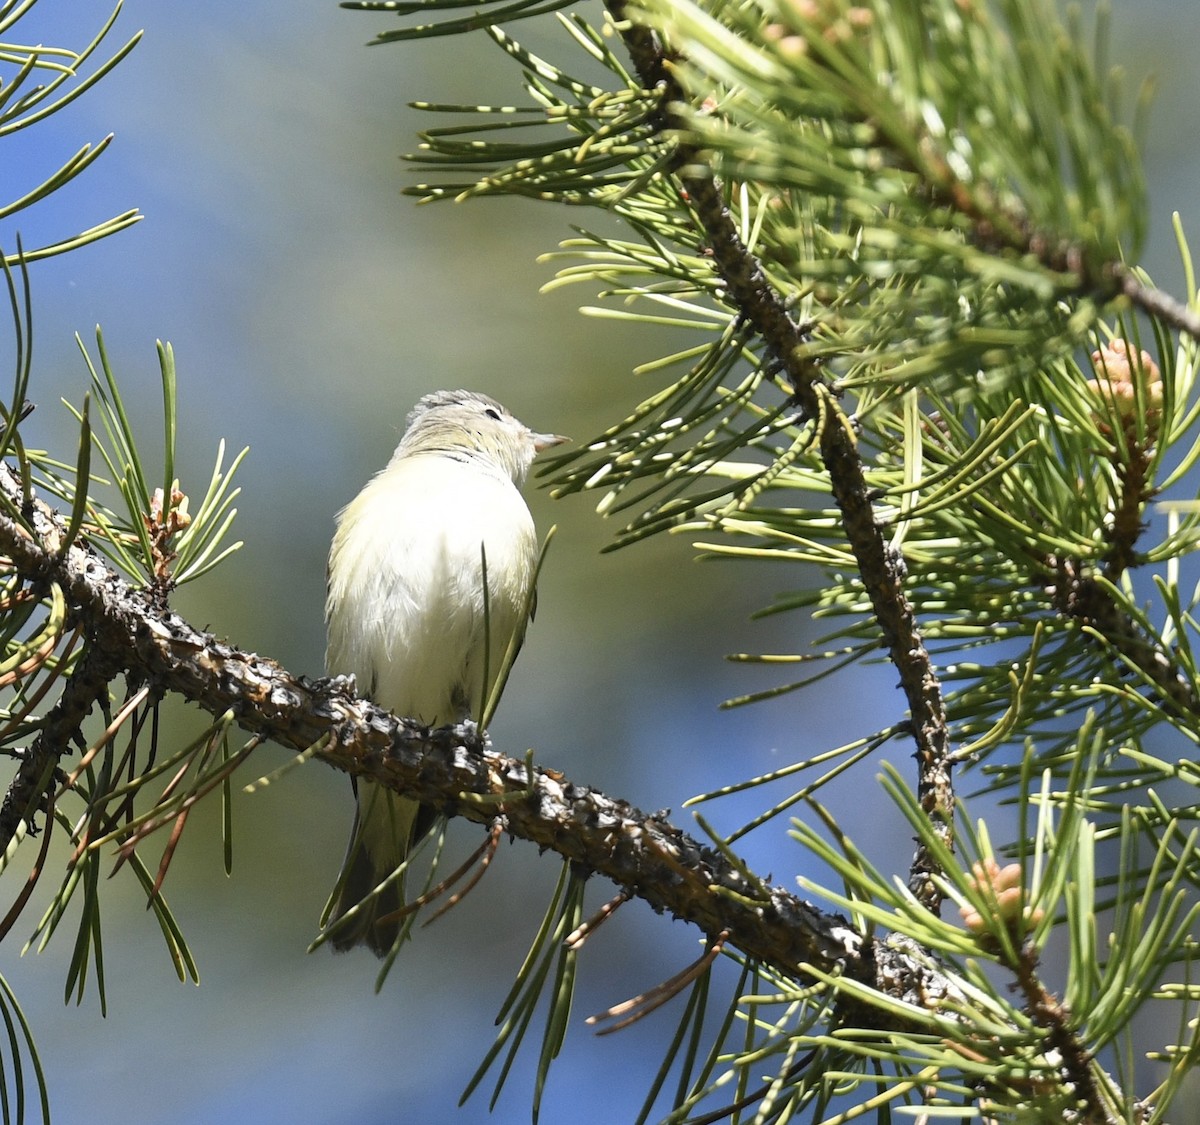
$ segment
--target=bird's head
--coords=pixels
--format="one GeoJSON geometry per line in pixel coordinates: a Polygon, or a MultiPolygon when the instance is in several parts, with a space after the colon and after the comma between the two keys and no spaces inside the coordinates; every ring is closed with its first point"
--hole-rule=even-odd
{"type": "Polygon", "coordinates": [[[523,481],[534,458],[540,451],[568,440],[561,436],[535,432],[521,422],[501,404],[487,395],[465,390],[445,390],[429,393],[419,399],[408,416],[406,430],[396,453],[396,457],[427,451],[465,452],[482,458],[498,466],[518,484],[523,481]]]}

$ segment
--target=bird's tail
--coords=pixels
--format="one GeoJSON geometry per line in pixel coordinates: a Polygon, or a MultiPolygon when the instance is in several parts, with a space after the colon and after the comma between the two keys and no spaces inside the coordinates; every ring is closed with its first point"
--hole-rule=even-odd
{"type": "Polygon", "coordinates": [[[400,910],[404,902],[403,875],[391,878],[408,854],[420,805],[416,802],[397,795],[371,782],[359,781],[356,816],[343,866],[325,913],[324,927],[335,950],[342,953],[362,943],[382,959],[390,953],[400,934],[401,920],[387,918],[400,910]]]}

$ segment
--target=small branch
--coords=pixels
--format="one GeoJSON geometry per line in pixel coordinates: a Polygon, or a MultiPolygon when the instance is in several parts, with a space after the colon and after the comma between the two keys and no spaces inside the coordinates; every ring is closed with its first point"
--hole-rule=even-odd
{"type": "Polygon", "coordinates": [[[1090,626],[1103,638],[1114,654],[1153,684],[1166,711],[1194,727],[1200,717],[1200,701],[1192,684],[1172,655],[1151,637],[1113,601],[1104,587],[1087,575],[1076,561],[1049,559],[1045,563],[1057,575],[1049,591],[1056,609],[1065,616],[1090,626]]]}
{"type": "Polygon", "coordinates": [[[1070,1026],[1069,1013],[1054,995],[1048,992],[1038,976],[1038,960],[1036,952],[1030,945],[1022,948],[1016,965],[1009,966],[1015,971],[1019,988],[1026,1001],[1026,1011],[1035,1024],[1047,1031],[1047,1045],[1059,1054],[1063,1074],[1086,1107],[1086,1125],[1118,1125],[1116,1120],[1096,1084],[1091,1065],[1091,1055],[1079,1038],[1076,1030],[1070,1026]]]}
{"type": "MultiPolygon", "coordinates": [[[[973,224],[976,244],[987,250],[1003,248],[1034,257],[1044,266],[1057,272],[1073,274],[1078,279],[1077,294],[1094,294],[1105,303],[1122,294],[1137,308],[1200,342],[1200,315],[1186,303],[1140,279],[1133,267],[1122,261],[1110,260],[1091,265],[1082,246],[1051,239],[1031,227],[1024,213],[1004,208],[983,185],[963,183],[945,158],[931,158],[924,168],[912,170],[929,178],[933,198],[963,215],[973,224]]],[[[939,143],[931,140],[930,150],[939,143]]]]}
{"type": "Polygon", "coordinates": [[[1146,502],[1154,495],[1148,484],[1151,457],[1150,450],[1131,435],[1123,458],[1118,455],[1114,458],[1120,490],[1113,512],[1109,540],[1109,547],[1104,563],[1104,576],[1115,583],[1122,573],[1137,562],[1136,544],[1144,529],[1143,514],[1146,502]]]}
{"type": "MultiPolygon", "coordinates": [[[[817,364],[800,356],[810,327],[793,319],[780,295],[772,288],[759,262],[742,242],[719,185],[701,151],[681,142],[674,162],[679,183],[708,240],[716,269],[729,287],[728,301],[751,323],[790,380],[796,402],[809,419],[827,415],[820,429],[820,448],[846,534],[909,706],[917,748],[919,801],[945,846],[951,847],[954,798],[948,730],[940,682],[918,630],[915,615],[904,588],[906,574],[902,558],[889,548],[873,509],[854,432],[817,364]]],[[[620,31],[644,88],[660,91],[662,130],[682,130],[686,126],[672,107],[686,99],[672,73],[670,60],[652,31],[625,21],[620,31]]],[[[942,896],[932,877],[939,867],[922,844],[914,859],[909,880],[912,891],[931,912],[939,913],[942,896]]],[[[624,3],[610,6],[615,20],[625,20],[624,3]]]]}
{"type": "Polygon", "coordinates": [[[1159,319],[1169,326],[1190,336],[1200,342],[1200,313],[1171,295],[1141,281],[1132,268],[1123,264],[1117,264],[1112,267],[1112,272],[1121,292],[1129,299],[1134,306],[1159,319]]]}
{"type": "Polygon", "coordinates": [[[97,703],[108,698],[109,685],[121,672],[120,665],[100,650],[86,647],[68,678],[58,701],[47,715],[35,740],[23,758],[0,806],[0,854],[8,848],[22,823],[30,823],[35,812],[42,808],[57,787],[56,772],[62,757],[67,754],[80,727],[97,703]]]}

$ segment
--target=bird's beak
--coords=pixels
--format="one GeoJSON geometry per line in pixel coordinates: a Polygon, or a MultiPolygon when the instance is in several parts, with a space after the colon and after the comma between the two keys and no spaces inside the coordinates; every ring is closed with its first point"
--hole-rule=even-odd
{"type": "Polygon", "coordinates": [[[540,453],[547,449],[561,444],[571,440],[563,436],[548,434],[535,433],[532,435],[535,452],[540,453]]]}

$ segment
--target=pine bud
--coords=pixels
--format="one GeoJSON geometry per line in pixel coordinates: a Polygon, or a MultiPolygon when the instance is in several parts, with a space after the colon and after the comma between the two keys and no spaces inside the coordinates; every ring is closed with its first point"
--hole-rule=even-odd
{"type": "MultiPolygon", "coordinates": [[[[991,917],[1001,922],[1010,932],[1019,937],[1039,923],[1045,915],[1041,910],[1028,908],[1024,903],[1024,890],[1021,884],[1022,865],[1014,863],[1001,868],[991,857],[972,865],[971,881],[989,902],[991,917]]],[[[987,919],[973,906],[964,906],[959,910],[966,928],[976,935],[986,935],[991,927],[987,919]]]]}
{"type": "Polygon", "coordinates": [[[1156,436],[1161,415],[1162,383],[1160,370],[1149,353],[1143,350],[1135,353],[1131,344],[1123,339],[1117,339],[1096,350],[1091,355],[1095,376],[1087,385],[1093,396],[1105,405],[1104,413],[1094,412],[1093,416],[1102,432],[1109,436],[1113,434],[1112,421],[1117,420],[1132,439],[1138,436],[1133,430],[1140,412],[1144,418],[1149,440],[1156,436]]]}

